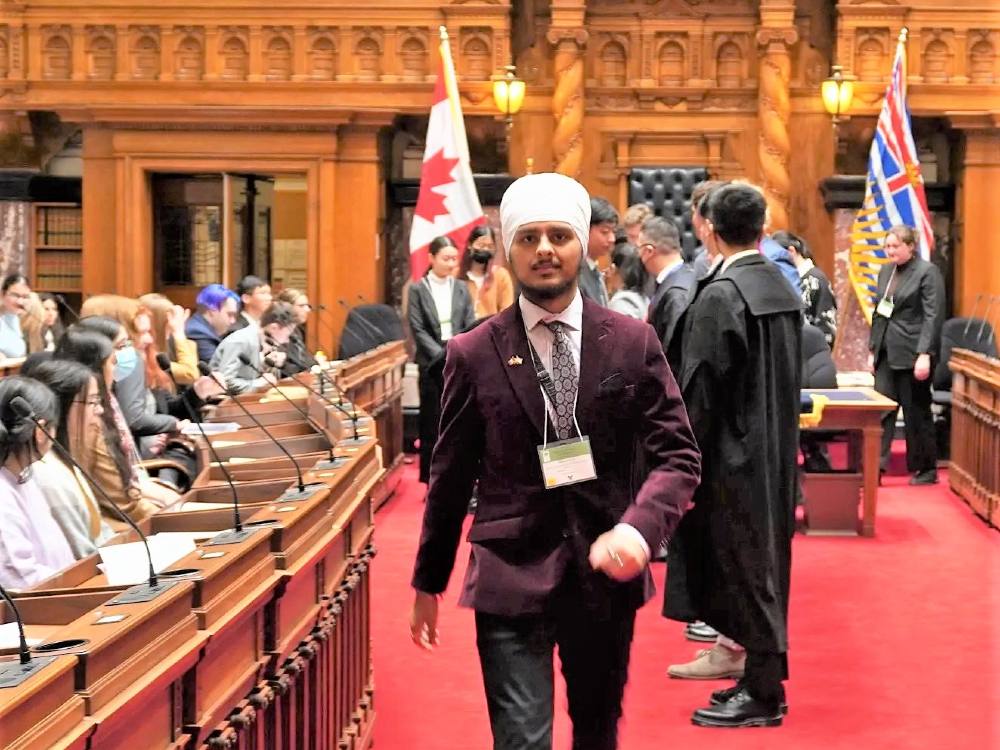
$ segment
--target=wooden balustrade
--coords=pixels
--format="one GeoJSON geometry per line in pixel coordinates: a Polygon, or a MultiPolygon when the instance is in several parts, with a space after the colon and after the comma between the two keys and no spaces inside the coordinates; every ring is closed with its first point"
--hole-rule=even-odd
{"type": "MultiPolygon", "coordinates": [[[[236,453],[255,458],[235,465],[237,492],[247,527],[259,530],[239,542],[203,545],[171,566],[172,571],[189,571],[151,602],[113,603],[132,588],[108,585],[95,557],[85,559],[31,590],[15,593],[30,637],[68,644],[53,652],[56,657],[20,686],[0,689],[0,747],[21,750],[38,747],[219,749],[224,748],[365,750],[372,742],[375,714],[370,645],[370,567],[375,554],[373,539],[374,496],[385,483],[381,456],[400,439],[384,431],[395,425],[389,416],[374,420],[379,443],[371,433],[372,419],[360,414],[368,429],[354,441],[349,419],[313,395],[297,397],[335,443],[336,466],[321,466],[327,455],[311,443],[300,445],[299,457],[313,493],[304,498],[286,494],[295,488],[294,478],[254,428],[225,436],[242,441],[236,453]]],[[[231,523],[231,511],[196,504],[225,502],[229,492],[203,454],[198,484],[187,497],[194,509],[159,514],[145,523],[148,531],[224,531],[231,523]]],[[[375,404],[388,413],[398,385],[393,374],[395,356],[389,347],[349,363],[342,377],[360,404],[375,404]]],[[[258,397],[241,397],[250,409],[274,416],[273,429],[289,446],[311,432],[299,413],[258,397]]],[[[229,422],[230,410],[224,403],[216,418],[229,422]]],[[[0,606],[0,622],[11,620],[10,610],[0,606]]]]}
{"type": "Polygon", "coordinates": [[[951,488],[965,500],[976,513],[995,526],[1000,520],[1000,360],[966,350],[955,349],[948,365],[953,373],[952,398],[951,459],[949,478],[951,488]]]}

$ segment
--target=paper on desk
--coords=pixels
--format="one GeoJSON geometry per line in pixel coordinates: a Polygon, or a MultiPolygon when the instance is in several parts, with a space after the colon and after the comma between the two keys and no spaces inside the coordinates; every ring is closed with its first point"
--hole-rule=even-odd
{"type": "Polygon", "coordinates": [[[157,538],[166,537],[171,541],[176,540],[178,541],[189,540],[193,543],[197,544],[197,542],[206,540],[215,536],[220,532],[216,531],[203,530],[201,531],[165,532],[161,532],[155,535],[157,538]]]}
{"type": "MultiPolygon", "coordinates": [[[[98,548],[102,561],[101,568],[111,586],[140,584],[147,579],[148,565],[144,546],[142,541],[98,548]]],[[[148,539],[149,546],[156,572],[160,572],[197,548],[191,537],[178,537],[174,535],[157,534],[148,539]]]]}
{"type": "MultiPolygon", "coordinates": [[[[184,512],[210,510],[227,509],[233,507],[232,503],[206,502],[188,501],[172,508],[172,512],[184,512]]],[[[218,532],[211,532],[207,535],[211,536],[218,532]]]]}
{"type": "Polygon", "coordinates": [[[246,441],[232,440],[217,440],[212,442],[213,447],[217,448],[225,448],[237,446],[245,444],[246,441]]]}
{"type": "MultiPolygon", "coordinates": [[[[0,651],[18,650],[20,646],[19,632],[18,627],[16,622],[4,623],[0,625],[0,651]]],[[[40,639],[28,637],[26,639],[29,646],[35,646],[43,641],[40,639]]]]}
{"type": "MultiPolygon", "coordinates": [[[[242,428],[239,423],[231,422],[205,422],[200,424],[205,433],[208,435],[237,431],[242,428]]],[[[201,433],[196,425],[190,423],[181,433],[192,436],[199,436],[201,433]]]]}

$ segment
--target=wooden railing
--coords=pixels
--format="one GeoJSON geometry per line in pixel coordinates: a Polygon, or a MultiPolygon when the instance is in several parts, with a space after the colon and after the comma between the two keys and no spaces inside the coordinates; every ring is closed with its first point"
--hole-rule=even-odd
{"type": "MultiPolygon", "coordinates": [[[[169,567],[179,576],[160,576],[169,586],[150,601],[116,601],[129,587],[110,585],[91,555],[31,590],[14,593],[30,637],[51,645],[54,658],[21,685],[0,689],[0,747],[21,750],[48,747],[113,750],[131,748],[187,750],[329,748],[336,750],[364,750],[371,745],[375,718],[370,646],[370,566],[375,555],[373,493],[385,475],[369,419],[360,438],[353,440],[345,415],[311,395],[298,399],[324,428],[311,453],[299,454],[307,483],[321,483],[306,497],[288,493],[296,489],[294,480],[235,481],[245,524],[256,531],[245,538],[201,546],[169,567]],[[328,468],[318,463],[329,455],[315,446],[333,440],[337,460],[328,468]]],[[[187,500],[207,507],[159,513],[144,523],[149,531],[223,531],[232,525],[232,513],[217,506],[230,494],[207,465],[187,500]]],[[[226,440],[254,460],[232,464],[238,471],[276,472],[275,465],[288,464],[276,447],[248,428],[212,439],[226,440]]],[[[288,406],[283,424],[274,403],[253,403],[253,397],[242,396],[250,409],[269,414],[277,432],[300,432],[301,416],[288,406]]],[[[0,605],[0,622],[11,621],[11,611],[0,605]]]]}
{"type": "Polygon", "coordinates": [[[995,526],[1000,522],[1000,360],[966,350],[955,349],[948,365],[953,372],[952,407],[951,460],[949,478],[951,489],[965,499],[976,513],[995,526]]]}
{"type": "Polygon", "coordinates": [[[383,463],[387,470],[387,481],[375,493],[376,509],[389,497],[398,481],[398,472],[392,472],[403,460],[403,414],[402,403],[404,370],[408,357],[403,340],[387,343],[343,362],[339,365],[335,376],[336,384],[350,400],[373,417],[376,424],[376,432],[383,455],[383,463]]]}

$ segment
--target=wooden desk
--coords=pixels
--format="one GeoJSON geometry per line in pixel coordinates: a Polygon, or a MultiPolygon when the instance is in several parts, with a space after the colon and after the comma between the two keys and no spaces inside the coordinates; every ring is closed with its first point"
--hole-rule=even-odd
{"type": "MultiPolygon", "coordinates": [[[[894,402],[870,388],[860,387],[847,389],[803,389],[803,394],[825,396],[829,401],[824,408],[821,421],[813,430],[844,430],[859,433],[861,438],[861,471],[862,489],[861,493],[862,515],[859,534],[866,537],[874,536],[876,516],[881,438],[882,433],[881,420],[883,415],[896,407],[894,402]]],[[[806,481],[814,477],[820,482],[824,476],[837,476],[833,475],[814,474],[806,476],[806,481]]],[[[845,498],[852,508],[856,507],[853,499],[845,498]]]]}
{"type": "Polygon", "coordinates": [[[955,349],[948,364],[953,373],[952,396],[951,458],[949,481],[951,489],[963,498],[975,512],[995,527],[1000,519],[1000,360],[962,349],[955,349]]]}
{"type": "MultiPolygon", "coordinates": [[[[373,491],[384,475],[377,441],[369,433],[357,441],[342,437],[334,449],[341,458],[335,468],[312,469],[323,453],[301,453],[306,482],[326,485],[305,499],[289,499],[283,492],[294,484],[286,457],[269,457],[232,465],[236,472],[272,472],[236,485],[246,527],[260,530],[235,544],[202,545],[171,567],[188,575],[150,604],[108,605],[124,587],[110,587],[92,557],[79,562],[18,598],[36,636],[48,642],[80,637],[88,642],[60,652],[64,671],[45,669],[31,688],[0,691],[0,717],[7,711],[19,719],[3,723],[4,738],[17,732],[17,750],[39,747],[108,748],[213,748],[224,746],[270,748],[324,747],[363,750],[370,745],[375,717],[369,641],[368,569],[375,552],[372,545],[373,491]],[[97,624],[108,613],[129,615],[122,622],[97,624]],[[39,691],[41,682],[63,687],[39,691]]],[[[227,529],[231,524],[231,509],[160,513],[143,523],[150,531],[227,529]]],[[[218,467],[206,466],[192,499],[229,502],[230,488],[218,483],[218,467]]],[[[285,413],[286,442],[312,436],[301,420],[285,413]]]]}

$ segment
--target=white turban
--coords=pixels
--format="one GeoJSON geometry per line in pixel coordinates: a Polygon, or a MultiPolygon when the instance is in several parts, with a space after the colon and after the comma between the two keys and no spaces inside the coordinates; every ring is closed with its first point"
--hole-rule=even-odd
{"type": "Polygon", "coordinates": [[[521,226],[536,222],[563,222],[570,226],[581,243],[582,251],[586,255],[589,235],[591,212],[589,192],[578,182],[567,176],[556,173],[539,173],[521,177],[512,183],[504,193],[500,207],[500,220],[503,245],[508,259],[515,234],[521,226]]]}

